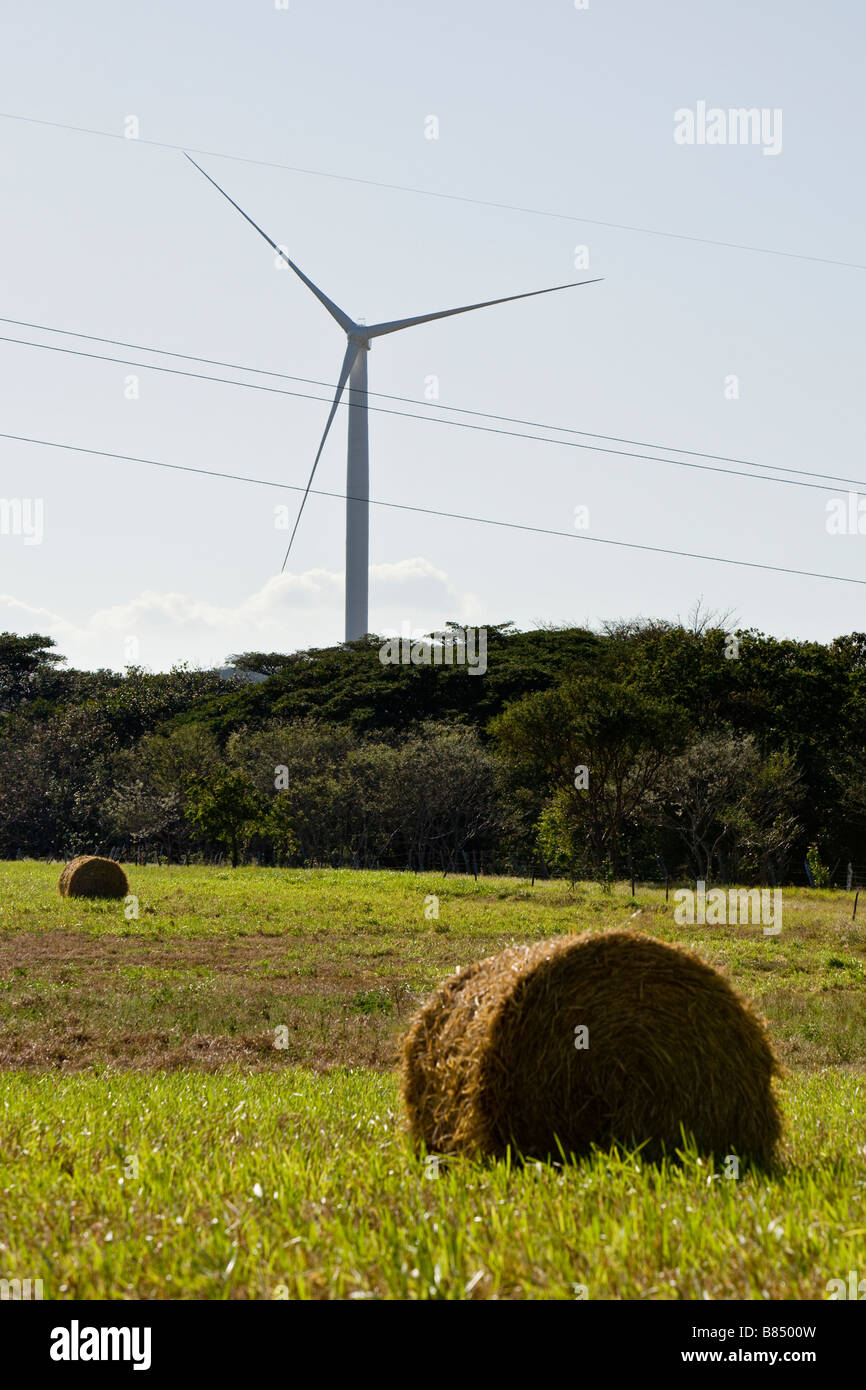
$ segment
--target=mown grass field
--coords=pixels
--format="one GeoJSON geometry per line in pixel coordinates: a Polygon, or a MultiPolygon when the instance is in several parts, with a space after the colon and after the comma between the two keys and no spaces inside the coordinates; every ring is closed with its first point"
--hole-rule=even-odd
{"type": "Polygon", "coordinates": [[[825,1298],[827,1281],[866,1267],[866,921],[852,922],[849,894],[785,891],[782,935],[765,938],[760,926],[677,926],[663,891],[545,883],[372,872],[129,867],[139,917],[127,920],[124,905],[60,900],[55,889],[60,866],[23,862],[0,865],[0,1277],[42,1278],[46,1298],[576,1298],[584,1285],[589,1299],[825,1298]],[[608,1154],[573,1166],[443,1163],[435,1173],[407,1142],[394,1071],[399,1041],[413,1008],[446,973],[512,942],[628,924],[665,940],[689,943],[760,1005],[786,1073],[779,1089],[787,1132],[778,1172],[729,1179],[692,1155],[662,1170],[608,1154]]]}

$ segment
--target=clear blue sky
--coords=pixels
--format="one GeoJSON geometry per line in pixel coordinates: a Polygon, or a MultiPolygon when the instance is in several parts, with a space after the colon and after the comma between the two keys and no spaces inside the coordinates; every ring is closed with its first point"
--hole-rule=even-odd
{"type": "MultiPolygon", "coordinates": [[[[436,4],[297,0],[130,5],[46,1],[3,16],[0,67],[5,112],[119,134],[135,115],[143,138],[365,179],[835,261],[866,262],[862,168],[864,14],[858,2],[592,0],[583,12],[569,0],[441,0],[436,4]],[[769,157],[756,145],[677,145],[673,112],[698,105],[782,109],[782,152],[769,157]],[[425,139],[427,116],[439,118],[439,140],[425,139]]],[[[602,284],[411,330],[373,344],[369,388],[419,399],[434,374],[444,403],[699,451],[865,479],[862,332],[866,270],[720,247],[202,156],[201,163],[348,313],[374,322],[599,274],[602,284]],[[574,271],[575,245],[589,246],[589,270],[574,271]],[[739,378],[739,400],[725,399],[728,376],[739,378]]],[[[342,638],[343,503],[311,497],[287,577],[277,579],[287,534],[274,528],[274,508],[294,495],[0,440],[0,497],[44,499],[43,544],[0,535],[0,628],[48,632],[78,665],[218,663],[235,650],[324,645],[342,638]]],[[[177,151],[1,119],[3,316],[334,382],[345,344],[337,325],[177,151]]],[[[866,579],[866,535],[828,535],[825,493],[376,415],[371,416],[373,497],[571,531],[576,505],[589,507],[588,534],[866,579]]],[[[374,509],[371,624],[376,631],[441,626],[445,621],[594,622],[616,617],[685,615],[697,600],[771,633],[824,639],[865,626],[863,588],[374,509]]],[[[327,414],[327,404],[140,372],[138,400],[123,395],[130,368],[1,343],[2,431],[303,485],[327,414]]],[[[337,418],[316,485],[345,489],[345,414],[337,418]]],[[[76,347],[74,341],[0,325],[0,334],[76,347]]]]}

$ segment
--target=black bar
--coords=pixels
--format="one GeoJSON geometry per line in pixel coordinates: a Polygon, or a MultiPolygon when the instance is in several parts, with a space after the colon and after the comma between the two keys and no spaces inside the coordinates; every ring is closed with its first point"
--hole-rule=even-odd
{"type": "Polygon", "coordinates": [[[50,1383],[89,1382],[145,1384],[148,1376],[166,1384],[165,1375],[212,1377],[211,1385],[247,1384],[252,1376],[291,1369],[291,1348],[310,1348],[309,1368],[320,1367],[329,1383],[342,1370],[356,1382],[359,1355],[373,1331],[380,1339],[404,1331],[416,1335],[448,1335],[450,1349],[464,1338],[467,1351],[477,1350],[480,1326],[490,1330],[486,1317],[506,1316],[502,1337],[484,1346],[485,1380],[499,1357],[514,1356],[515,1319],[527,1318],[521,1329],[544,1335],[546,1352],[562,1337],[562,1355],[579,1340],[600,1352],[607,1382],[620,1384],[624,1374],[643,1376],[684,1368],[693,1376],[711,1364],[772,1367],[805,1366],[817,1385],[851,1367],[862,1350],[862,1316],[854,1309],[837,1309],[835,1301],[683,1301],[676,1299],[592,1302],[576,1284],[574,1297],[554,1299],[555,1306],[543,1309],[539,1299],[517,1305],[508,1299],[476,1315],[410,1304],[384,1309],[375,1296],[341,1302],[178,1301],[174,1302],[3,1302],[0,1311],[6,1354],[14,1353],[17,1376],[35,1370],[50,1383]],[[81,1352],[102,1351],[104,1344],[108,1359],[82,1359],[81,1352]],[[102,1339],[101,1328],[118,1328],[119,1337],[102,1339]],[[52,1359],[54,1354],[78,1352],[78,1360],[52,1359]]]}

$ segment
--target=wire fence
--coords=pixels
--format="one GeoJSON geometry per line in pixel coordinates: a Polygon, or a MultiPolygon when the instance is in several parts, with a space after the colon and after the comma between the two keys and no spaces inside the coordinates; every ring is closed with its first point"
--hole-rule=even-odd
{"type": "MultiPolygon", "coordinates": [[[[573,887],[580,882],[596,883],[611,890],[616,883],[630,887],[633,899],[640,888],[665,888],[665,901],[676,887],[696,887],[696,879],[684,865],[669,866],[661,854],[628,855],[615,866],[603,871],[584,866],[571,869],[551,866],[540,856],[522,858],[505,856],[472,848],[431,847],[420,853],[382,857],[358,853],[335,853],[320,861],[287,867],[322,868],[362,871],[401,871],[418,875],[441,874],[478,878],[509,877],[534,883],[553,881],[569,883],[573,887]]],[[[140,866],[178,864],[220,867],[231,864],[231,856],[221,851],[175,854],[169,846],[146,847],[121,841],[95,848],[95,852],[115,860],[140,866]]],[[[804,878],[810,888],[826,886],[854,894],[852,918],[856,918],[860,892],[866,896],[866,861],[840,861],[828,874],[826,884],[818,883],[808,860],[803,863],[804,878]]],[[[261,854],[243,855],[240,863],[261,867],[280,867],[261,854]]],[[[770,865],[764,886],[777,887],[776,875],[770,865]]]]}
{"type": "Polygon", "coordinates": [[[855,891],[861,888],[866,888],[866,862],[859,863],[848,862],[845,870],[844,879],[844,885],[847,891],[855,891]]]}

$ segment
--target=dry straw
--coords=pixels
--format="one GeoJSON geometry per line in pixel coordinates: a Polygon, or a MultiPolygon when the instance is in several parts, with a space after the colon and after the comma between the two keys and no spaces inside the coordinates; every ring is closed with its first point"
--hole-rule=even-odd
{"type": "Polygon", "coordinates": [[[84,855],[73,859],[63,868],[58,885],[61,896],[100,898],[125,898],[129,892],[129,884],[123,868],[113,860],[97,856],[84,855]]]}
{"type": "Polygon", "coordinates": [[[413,1019],[401,1051],[403,1092],[413,1139],[433,1152],[501,1157],[506,1151],[537,1158],[587,1154],[593,1146],[643,1146],[643,1156],[654,1161],[683,1147],[683,1132],[694,1138],[699,1152],[769,1163],[782,1128],[772,1086],[778,1068],[761,1019],[718,972],[689,952],[629,930],[560,938],[508,950],[471,965],[438,988],[413,1019]]]}

